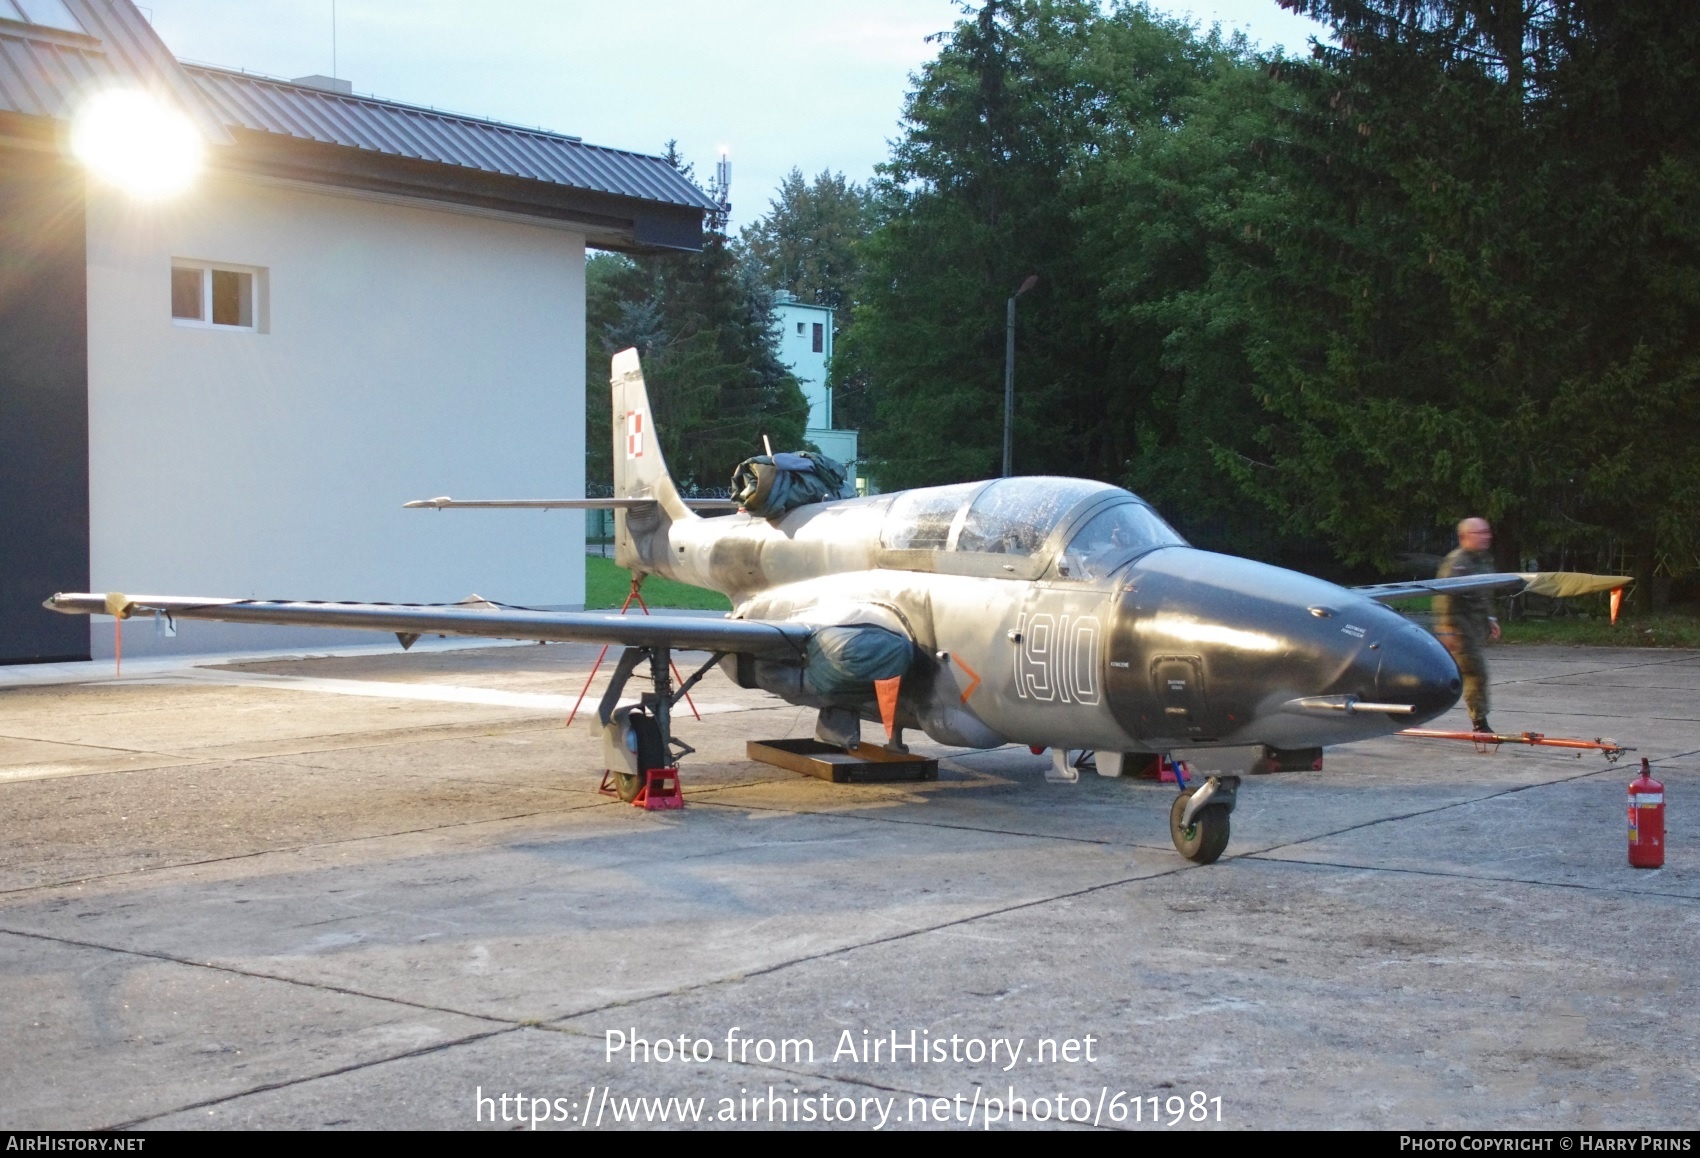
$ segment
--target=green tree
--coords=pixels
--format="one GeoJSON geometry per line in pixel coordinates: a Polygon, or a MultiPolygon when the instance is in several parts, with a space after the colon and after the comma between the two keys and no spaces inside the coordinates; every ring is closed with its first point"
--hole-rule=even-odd
{"type": "MultiPolygon", "coordinates": [[[[1041,275],[1038,287],[1018,304],[1015,464],[1018,472],[1081,475],[1140,485],[1182,522],[1250,525],[1248,500],[1217,468],[1192,411],[1202,400],[1188,397],[1185,377],[1166,362],[1166,346],[1177,320],[1155,308],[1208,276],[1192,197],[1215,176],[1200,154],[1186,179],[1154,169],[1175,138],[1232,78],[1261,75],[1242,41],[1197,35],[1183,22],[1159,18],[1142,6],[1011,0],[984,5],[945,36],[938,58],[922,70],[906,107],[905,129],[877,186],[885,220],[869,242],[856,320],[839,354],[867,375],[879,397],[879,425],[869,440],[882,486],[909,485],[988,476],[1001,466],[1005,299],[1029,272],[1041,275]]],[[[1250,402],[1240,378],[1237,407],[1206,407],[1216,425],[1229,424],[1250,402]]],[[[1215,128],[1235,128],[1231,114],[1219,113],[1215,128]]]]}
{"type": "Polygon", "coordinates": [[[859,247],[875,225],[873,198],[865,188],[828,169],[809,181],[794,167],[782,182],[765,215],[741,231],[740,242],[770,287],[792,293],[798,300],[830,306],[841,314],[840,325],[846,323],[853,309],[853,290],[860,271],[859,247]]]}
{"type": "Polygon", "coordinates": [[[1238,468],[1254,460],[1261,415],[1244,341],[1250,320],[1240,295],[1225,291],[1217,277],[1217,264],[1256,238],[1259,217],[1285,199],[1269,179],[1263,153],[1288,94],[1273,70],[1239,38],[1196,37],[1171,27],[1166,38],[1132,24],[1098,45],[1094,74],[1117,114],[1080,178],[1082,242],[1096,294],[1096,322],[1115,342],[1116,355],[1105,417],[1125,428],[1123,471],[1116,480],[1156,502],[1196,543],[1317,569],[1327,565],[1302,528],[1274,523],[1238,480],[1238,468]]]}
{"type": "Polygon", "coordinates": [[[1106,18],[1087,0],[992,0],[946,35],[939,56],[921,70],[905,107],[905,129],[876,184],[885,222],[866,246],[866,268],[854,323],[839,346],[839,358],[872,383],[878,424],[866,437],[875,476],[883,487],[927,484],[993,475],[1001,462],[1004,300],[1032,272],[1041,277],[1039,287],[1021,300],[1018,341],[1016,462],[1019,470],[1114,475],[1125,456],[1121,428],[1101,422],[1098,406],[1111,347],[1093,321],[1093,287],[1083,271],[1075,215],[1079,202],[1072,173],[1100,131],[1105,115],[1080,67],[1093,29],[1106,18]]]}
{"type": "Polygon", "coordinates": [[[775,345],[772,295],[753,266],[739,260],[724,233],[709,231],[700,252],[626,256],[598,253],[587,262],[587,420],[590,481],[607,483],[612,476],[606,384],[610,354],[629,346],[639,349],[661,442],[674,476],[685,486],[725,487],[740,460],[761,452],[763,434],[778,448],[802,447],[808,407],[796,380],[778,359],[775,345]]]}
{"type": "Polygon", "coordinates": [[[1343,556],[1388,561],[1409,532],[1479,512],[1497,521],[1502,565],[1515,566],[1528,551],[1614,539],[1632,545],[1644,580],[1658,559],[1693,561],[1699,497],[1695,217],[1697,128],[1685,110],[1700,59],[1700,10],[1662,0],[1534,5],[1503,0],[1296,0],[1291,4],[1333,23],[1340,43],[1296,75],[1298,98],[1270,164],[1290,195],[1281,213],[1256,221],[1248,208],[1234,223],[1261,231],[1262,247],[1215,263],[1215,283],[1251,320],[1243,342],[1269,422],[1261,434],[1271,471],[1241,470],[1242,478],[1290,521],[1319,528],[1343,556]],[[1618,431],[1660,431],[1629,456],[1618,431]]]}
{"type": "Polygon", "coordinates": [[[988,0],[948,32],[908,98],[904,131],[874,188],[882,223],[865,245],[855,320],[839,346],[839,360],[872,385],[878,421],[864,436],[882,486],[943,482],[992,474],[1000,456],[1003,298],[1031,271],[1041,287],[1021,302],[1017,373],[1016,468],[1124,481],[1157,501],[1195,540],[1317,568],[1319,544],[1351,566],[1389,568],[1402,551],[1447,547],[1453,521],[1468,513],[1496,520],[1502,565],[1566,550],[1580,567],[1616,567],[1619,547],[1643,577],[1700,567],[1700,130],[1690,108],[1700,69],[1700,5],[1666,0],[1289,0],[1334,28],[1308,61],[1254,55],[1242,41],[1200,34],[1132,4],[988,0]]]}

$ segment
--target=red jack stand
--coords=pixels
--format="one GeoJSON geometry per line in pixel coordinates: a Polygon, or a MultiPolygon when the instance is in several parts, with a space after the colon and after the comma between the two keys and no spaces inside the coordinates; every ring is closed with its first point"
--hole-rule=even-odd
{"type": "MultiPolygon", "coordinates": [[[[633,806],[649,811],[681,809],[685,806],[677,766],[645,770],[646,782],[631,802],[633,806]]],[[[600,795],[619,796],[610,771],[605,771],[599,790],[600,795]]]]}
{"type": "Polygon", "coordinates": [[[1164,783],[1176,783],[1175,764],[1165,753],[1142,757],[1142,763],[1136,765],[1130,757],[1124,767],[1123,775],[1138,779],[1158,781],[1164,783]]]}
{"type": "Polygon", "coordinates": [[[646,783],[633,801],[633,805],[650,811],[676,809],[682,809],[684,804],[677,766],[646,770],[646,783]]]}

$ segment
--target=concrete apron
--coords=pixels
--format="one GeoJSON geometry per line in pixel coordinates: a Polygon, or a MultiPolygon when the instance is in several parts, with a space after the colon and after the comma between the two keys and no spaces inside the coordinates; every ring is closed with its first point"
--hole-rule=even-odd
{"type": "Polygon", "coordinates": [[[596,731],[561,728],[557,697],[576,697],[596,650],[550,647],[249,663],[224,676],[0,690],[0,992],[0,1113],[9,1126],[425,1126],[516,1125],[517,1101],[481,1107],[479,1095],[546,1099],[551,1127],[659,1111],[632,1098],[695,1098],[741,1125],[825,1099],[860,1125],[936,1125],[1014,1098],[1047,1098],[1046,1123],[1090,1109],[1097,1124],[1150,1129],[1151,1098],[1221,1097],[1221,1126],[1692,1127],[1697,864],[1680,812],[1700,787],[1695,653],[1509,648],[1492,652],[1496,727],[1615,738],[1656,759],[1672,803],[1670,863],[1658,873],[1626,868],[1621,804],[1630,768],[1533,749],[1479,756],[1466,745],[1389,740],[1330,751],[1326,771],[1255,778],[1243,789],[1227,858],[1203,870],[1179,860],[1166,835],[1170,787],[1127,781],[1044,782],[1046,759],[1017,748],[973,754],[917,745],[946,758],[934,785],[835,786],[745,762],[745,739],[809,734],[813,716],[708,676],[698,699],[723,709],[679,728],[701,751],[685,763],[686,812],[646,814],[595,795],[596,731]],[[608,1058],[609,1033],[711,1043],[705,1063],[608,1058]],[[940,1061],[865,1060],[863,1046],[910,1035],[959,1044],[940,1061]],[[962,1044],[997,1038],[1022,1055],[969,1061],[962,1044]],[[783,1061],[759,1042],[793,1042],[783,1061]]]}

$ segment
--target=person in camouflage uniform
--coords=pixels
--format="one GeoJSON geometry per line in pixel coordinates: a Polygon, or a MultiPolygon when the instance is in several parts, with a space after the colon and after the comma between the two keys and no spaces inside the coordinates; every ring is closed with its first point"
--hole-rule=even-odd
{"type": "MultiPolygon", "coordinates": [[[[1488,720],[1488,675],[1483,650],[1488,642],[1500,638],[1500,626],[1494,616],[1491,591],[1434,596],[1432,607],[1436,618],[1435,634],[1453,656],[1462,677],[1464,700],[1476,732],[1491,732],[1488,720]]],[[[1492,573],[1495,569],[1491,553],[1492,529],[1485,519],[1471,517],[1459,522],[1457,530],[1459,546],[1442,561],[1436,578],[1456,577],[1492,573]]]]}

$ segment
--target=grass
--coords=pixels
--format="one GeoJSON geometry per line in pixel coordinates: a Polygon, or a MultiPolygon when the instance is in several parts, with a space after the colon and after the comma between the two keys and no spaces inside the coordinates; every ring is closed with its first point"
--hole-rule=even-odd
{"type": "MultiPolygon", "coordinates": [[[[1530,617],[1511,622],[1501,616],[1502,642],[1513,644],[1549,644],[1583,646],[1700,648],[1700,608],[1684,606],[1643,613],[1622,612],[1615,627],[1610,622],[1605,599],[1601,597],[1578,601],[1587,611],[1553,619],[1530,617]]],[[[1401,613],[1425,616],[1431,612],[1430,600],[1425,597],[1393,601],[1388,605],[1401,613]]]]}
{"type": "Polygon", "coordinates": [[[1633,615],[1621,614],[1617,626],[1610,625],[1609,616],[1571,617],[1556,619],[1526,619],[1512,623],[1502,621],[1503,641],[1509,643],[1532,643],[1595,646],[1700,648],[1700,619],[1687,607],[1633,615]]]}
{"type": "Polygon", "coordinates": [[[1402,614],[1421,614],[1425,615],[1431,613],[1431,597],[1415,597],[1388,601],[1385,605],[1402,614]]]}
{"type": "MultiPolygon", "coordinates": [[[[727,597],[716,592],[655,576],[645,579],[641,590],[642,598],[652,608],[663,608],[728,611],[731,606],[727,597]]],[[[619,609],[630,590],[631,573],[615,565],[611,560],[595,556],[586,556],[586,609],[619,609]]]]}

